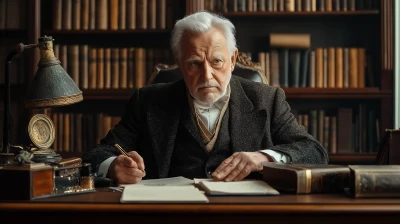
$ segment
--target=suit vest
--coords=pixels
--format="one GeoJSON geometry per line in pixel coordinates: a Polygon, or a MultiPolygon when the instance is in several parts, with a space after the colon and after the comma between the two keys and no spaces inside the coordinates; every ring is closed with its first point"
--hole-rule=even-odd
{"type": "Polygon", "coordinates": [[[200,131],[195,122],[196,122],[192,116],[190,127],[196,130],[195,133],[199,136],[193,136],[184,126],[181,122],[179,124],[175,141],[174,151],[173,151],[168,177],[182,176],[189,178],[211,178],[211,174],[221,163],[225,159],[232,155],[229,127],[229,105],[222,119],[220,130],[213,149],[208,154],[206,147],[201,138],[200,131]]]}

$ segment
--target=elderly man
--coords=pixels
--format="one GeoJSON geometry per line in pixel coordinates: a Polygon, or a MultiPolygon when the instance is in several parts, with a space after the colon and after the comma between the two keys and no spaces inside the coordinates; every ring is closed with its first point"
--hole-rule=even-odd
{"type": "Polygon", "coordinates": [[[182,176],[189,178],[212,178],[225,181],[237,181],[247,177],[253,172],[262,171],[262,161],[289,163],[327,163],[328,157],[325,149],[297,123],[281,89],[232,76],[238,52],[235,37],[235,28],[229,20],[207,12],[198,12],[176,22],[172,35],[171,47],[177,62],[183,75],[183,79],[168,84],[156,84],[136,90],[130,100],[122,119],[95,148],[87,152],[83,157],[84,161],[90,162],[99,175],[109,177],[120,183],[137,183],[144,177],[149,179],[182,176]],[[129,157],[124,156],[113,146],[117,143],[128,152],[129,157]]]}

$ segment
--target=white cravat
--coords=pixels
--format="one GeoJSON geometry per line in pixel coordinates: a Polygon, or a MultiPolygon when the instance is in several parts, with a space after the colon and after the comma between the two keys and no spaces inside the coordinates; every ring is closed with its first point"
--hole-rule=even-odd
{"type": "MultiPolygon", "coordinates": [[[[214,103],[210,105],[199,104],[202,102],[198,102],[194,97],[193,100],[193,104],[196,112],[199,118],[208,130],[212,133],[214,133],[217,123],[218,118],[225,104],[228,103],[230,96],[229,97],[230,90],[225,90],[225,92],[222,97],[221,97],[214,103]]],[[[228,85],[227,89],[230,88],[228,85]]]]}

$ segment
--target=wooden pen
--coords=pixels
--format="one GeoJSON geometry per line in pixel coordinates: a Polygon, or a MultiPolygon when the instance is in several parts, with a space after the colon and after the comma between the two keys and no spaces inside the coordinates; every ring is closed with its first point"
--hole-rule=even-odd
{"type": "MultiPolygon", "coordinates": [[[[120,145],[116,143],[114,146],[118,149],[121,153],[122,154],[127,157],[129,157],[129,156],[126,152],[120,145]]],[[[144,174],[145,177],[146,173],[144,169],[141,170],[144,174]]]]}

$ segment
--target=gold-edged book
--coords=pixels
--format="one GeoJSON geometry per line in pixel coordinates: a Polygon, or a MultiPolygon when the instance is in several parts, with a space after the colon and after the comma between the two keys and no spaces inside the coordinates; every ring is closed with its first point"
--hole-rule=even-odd
{"type": "Polygon", "coordinates": [[[290,193],[301,194],[324,193],[333,193],[344,192],[344,189],[348,187],[349,183],[349,174],[350,172],[348,166],[342,165],[318,164],[295,164],[273,163],[267,162],[263,164],[263,180],[271,186],[281,192],[290,193]]]}
{"type": "Polygon", "coordinates": [[[350,165],[350,186],[349,191],[350,195],[356,198],[373,198],[396,197],[400,197],[400,165],[350,165]]]}

